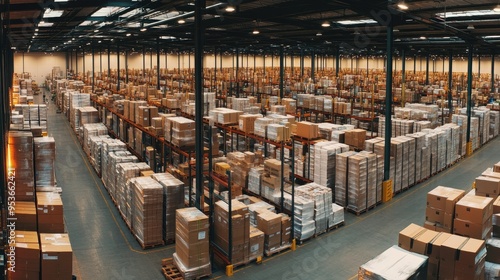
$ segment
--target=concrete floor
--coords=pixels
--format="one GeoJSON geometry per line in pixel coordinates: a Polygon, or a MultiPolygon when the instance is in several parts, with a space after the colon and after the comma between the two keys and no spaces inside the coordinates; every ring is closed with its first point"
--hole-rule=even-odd
{"type": "MultiPolygon", "coordinates": [[[[260,265],[252,264],[235,269],[234,279],[354,279],[359,266],[393,245],[397,244],[398,232],[411,223],[423,224],[425,217],[426,193],[438,185],[447,186],[466,190],[470,189],[475,177],[487,168],[500,160],[500,149],[496,149],[500,143],[500,137],[493,140],[470,157],[424,182],[396,196],[393,200],[359,216],[346,213],[345,226],[303,244],[295,252],[289,251],[267,258],[260,265]]],[[[55,105],[51,104],[49,112],[49,135],[55,137],[57,153],[56,160],[56,173],[58,185],[63,188],[64,216],[74,252],[74,274],[80,279],[88,280],[107,279],[131,280],[136,279],[164,279],[160,269],[161,259],[171,256],[175,249],[174,244],[150,250],[142,250],[122,220],[100,180],[94,172],[81,148],[77,139],[64,115],[55,113],[55,105]]],[[[227,278],[224,274],[224,268],[216,267],[213,275],[214,279],[227,278]]]]}

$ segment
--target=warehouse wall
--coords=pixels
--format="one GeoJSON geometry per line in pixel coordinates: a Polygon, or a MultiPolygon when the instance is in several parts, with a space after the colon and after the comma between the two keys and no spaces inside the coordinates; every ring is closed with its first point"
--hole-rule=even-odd
{"type": "MultiPolygon", "coordinates": [[[[54,65],[66,70],[66,53],[24,53],[24,60],[23,53],[16,53],[14,57],[14,73],[30,72],[38,84],[43,83],[45,76],[50,74],[54,65]]],[[[168,69],[178,68],[179,59],[181,69],[194,68],[194,54],[184,54],[178,58],[177,54],[169,54],[166,56],[168,69]]],[[[92,70],[92,56],[88,52],[84,58],[80,52],[77,58],[74,53],[68,59],[69,68],[74,69],[78,66],[78,72],[82,72],[84,66],[83,61],[85,61],[85,68],[87,72],[92,70]]],[[[367,67],[367,57],[353,58],[346,56],[341,56],[340,66],[344,69],[358,69],[363,72],[367,67]]],[[[491,73],[491,58],[482,58],[479,64],[477,56],[473,61],[473,73],[491,73]]],[[[255,61],[256,67],[263,67],[265,62],[266,67],[274,66],[277,70],[279,66],[279,56],[266,55],[266,57],[256,56],[255,61]]],[[[434,60],[430,59],[429,72],[442,73],[444,64],[444,72],[448,72],[448,58],[443,58],[439,57],[434,60]]],[[[94,68],[96,72],[102,71],[108,71],[108,61],[107,52],[103,52],[102,55],[96,52],[94,60],[94,68]]],[[[143,57],[141,53],[128,54],[128,68],[133,69],[143,69],[143,57]]],[[[467,57],[454,57],[453,62],[453,72],[460,72],[465,73],[467,69],[467,57]]],[[[221,57],[210,54],[204,57],[204,67],[213,68],[217,62],[217,68],[221,67],[221,57]]],[[[335,58],[331,56],[324,59],[317,57],[316,66],[332,70],[335,66],[335,58]]],[[[385,61],[384,57],[368,58],[368,69],[385,69],[385,61]]],[[[253,55],[248,56],[242,55],[239,62],[240,69],[253,68],[254,64],[254,59],[253,55]]],[[[229,68],[237,64],[234,56],[224,55],[222,59],[222,67],[229,68]]],[[[417,71],[426,71],[426,57],[417,57],[415,66],[417,71]]],[[[409,57],[406,61],[406,71],[414,71],[414,57],[409,57]]],[[[400,57],[395,57],[393,69],[399,72],[402,68],[402,61],[400,57]]],[[[117,69],[117,54],[110,54],[110,68],[117,69]]],[[[496,76],[500,75],[500,57],[496,57],[495,62],[496,76]]],[[[145,59],[145,65],[148,70],[151,65],[151,54],[147,53],[145,59]]],[[[311,67],[311,56],[305,56],[304,61],[304,67],[311,67]]],[[[294,67],[300,68],[300,60],[299,56],[293,56],[294,67]]],[[[165,54],[160,54],[160,67],[165,69],[165,54]]],[[[120,54],[120,68],[125,68],[125,55],[120,54]]],[[[292,60],[291,56],[286,56],[285,66],[290,67],[292,60]]],[[[152,66],[156,67],[156,53],[152,54],[152,66]]]]}
{"type": "Polygon", "coordinates": [[[45,77],[51,74],[53,67],[59,67],[65,74],[66,64],[66,53],[21,53],[19,52],[14,54],[14,73],[18,73],[27,72],[31,73],[33,79],[40,85],[45,81],[45,77]]]}

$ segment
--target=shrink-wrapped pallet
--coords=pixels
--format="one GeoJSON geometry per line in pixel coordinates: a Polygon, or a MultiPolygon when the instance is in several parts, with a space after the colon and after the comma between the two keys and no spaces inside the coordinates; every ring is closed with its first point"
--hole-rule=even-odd
{"type": "Polygon", "coordinates": [[[355,155],[357,152],[350,151],[344,153],[338,154],[336,158],[336,166],[335,189],[335,203],[346,208],[347,204],[348,180],[348,161],[349,157],[355,155]]]}
{"type": "Polygon", "coordinates": [[[319,184],[330,188],[334,191],[335,181],[335,169],[336,155],[345,152],[349,151],[349,146],[346,145],[328,141],[323,142],[319,142],[314,145],[315,150],[314,167],[314,182],[319,184]]]}
{"type": "Polygon", "coordinates": [[[321,233],[327,230],[328,226],[329,216],[331,212],[332,196],[331,189],[328,188],[315,183],[310,183],[305,185],[297,187],[295,190],[296,195],[309,199],[314,201],[314,217],[316,229],[316,233],[321,233]]]}
{"type": "Polygon", "coordinates": [[[34,201],[35,179],[33,170],[34,166],[33,157],[33,135],[31,132],[13,131],[8,132],[8,143],[7,147],[8,149],[7,153],[8,157],[7,166],[9,176],[14,178],[13,181],[15,188],[15,201],[34,201]]]}
{"type": "Polygon", "coordinates": [[[262,175],[264,172],[264,168],[262,167],[255,167],[251,168],[248,174],[248,190],[252,193],[259,195],[261,194],[261,179],[262,175]]]}
{"type": "Polygon", "coordinates": [[[34,154],[35,176],[35,183],[36,187],[46,187],[55,186],[55,139],[52,137],[34,137],[34,154]]]}
{"type": "Polygon", "coordinates": [[[106,135],[108,134],[108,130],[104,124],[100,123],[89,123],[83,125],[83,149],[86,154],[90,157],[91,150],[90,149],[90,136],[106,135]]]}
{"type": "Polygon", "coordinates": [[[368,167],[367,162],[367,158],[358,154],[356,154],[349,157],[347,161],[348,162],[347,183],[348,188],[347,193],[348,193],[347,200],[347,208],[357,213],[359,213],[366,210],[367,206],[367,171],[368,167]]]}

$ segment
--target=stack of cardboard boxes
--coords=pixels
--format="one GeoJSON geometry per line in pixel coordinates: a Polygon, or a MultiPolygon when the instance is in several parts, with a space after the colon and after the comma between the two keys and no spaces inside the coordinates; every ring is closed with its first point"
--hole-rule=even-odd
{"type": "Polygon", "coordinates": [[[249,256],[250,221],[250,216],[247,205],[235,199],[231,200],[231,212],[229,212],[229,207],[227,203],[223,201],[216,202],[215,206],[214,217],[215,221],[214,226],[215,236],[214,240],[216,245],[224,251],[228,256],[231,255],[230,262],[234,264],[242,263],[247,261],[249,256]],[[229,253],[229,244],[232,243],[232,249],[229,253]],[[228,239],[230,238],[229,231],[231,231],[232,240],[228,239]],[[231,228],[229,225],[231,218],[231,228]]]}
{"type": "Polygon", "coordinates": [[[438,186],[427,194],[427,203],[425,228],[441,232],[445,232],[452,233],[454,224],[453,223],[455,216],[455,204],[465,195],[465,191],[446,187],[438,186]]]}
{"type": "Polygon", "coordinates": [[[486,266],[486,279],[494,279],[500,277],[500,196],[493,202],[493,209],[492,224],[493,222],[492,231],[492,237],[487,241],[486,246],[488,254],[487,253],[485,268],[486,266]]]}
{"type": "Polygon", "coordinates": [[[290,170],[288,165],[285,165],[282,174],[281,167],[281,161],[274,159],[268,159],[264,161],[264,172],[261,177],[262,181],[261,186],[261,195],[269,200],[274,201],[274,193],[280,190],[281,186],[281,181],[284,178],[289,178],[289,174],[290,170]]]}
{"type": "Polygon", "coordinates": [[[280,248],[281,244],[281,215],[268,211],[264,211],[266,212],[260,213],[257,217],[257,225],[258,229],[264,233],[264,250],[266,254],[271,253],[280,248]]]}
{"type": "Polygon", "coordinates": [[[239,129],[244,132],[247,133],[254,133],[254,124],[256,119],[264,117],[260,114],[245,114],[239,116],[239,129]]]}
{"type": "Polygon", "coordinates": [[[232,172],[231,178],[232,188],[236,191],[232,193],[233,198],[237,196],[242,194],[242,189],[247,187],[248,175],[251,168],[255,166],[256,158],[256,154],[252,152],[247,151],[248,152],[233,152],[227,154],[227,164],[229,165],[232,172]]]}
{"type": "Polygon", "coordinates": [[[37,210],[35,202],[29,201],[16,201],[14,213],[17,219],[16,224],[16,230],[33,231],[37,231],[37,210]]]}
{"type": "Polygon", "coordinates": [[[196,208],[192,207],[190,208],[176,209],[176,241],[175,246],[176,252],[173,256],[174,262],[181,272],[185,279],[194,279],[211,274],[211,269],[209,251],[209,224],[208,217],[196,208]]]}
{"type": "Polygon", "coordinates": [[[7,270],[8,279],[14,280],[27,279],[33,280],[40,279],[40,246],[37,231],[23,231],[19,230],[15,232],[15,245],[7,250],[8,259],[10,255],[15,256],[15,268],[7,270]]]}
{"type": "Polygon", "coordinates": [[[72,279],[72,264],[73,262],[72,257],[73,253],[68,234],[48,234],[40,233],[41,257],[41,280],[62,279],[72,279]]]}
{"type": "Polygon", "coordinates": [[[468,194],[461,199],[456,203],[455,218],[453,228],[453,233],[463,236],[480,239],[487,239],[491,236],[492,226],[493,198],[491,198],[472,195],[468,194]]]}
{"type": "Polygon", "coordinates": [[[34,201],[34,197],[35,185],[33,167],[34,167],[33,158],[33,135],[31,132],[15,131],[10,131],[8,134],[8,168],[13,171],[6,175],[13,179],[15,198],[16,201],[34,201]]]}
{"type": "Polygon", "coordinates": [[[165,129],[164,127],[165,135],[165,139],[175,145],[184,147],[189,146],[194,146],[195,142],[195,134],[196,136],[195,127],[195,121],[182,117],[172,117],[165,120],[165,129]]]}
{"type": "Polygon", "coordinates": [[[366,134],[366,130],[362,129],[351,129],[353,130],[349,130],[345,131],[345,144],[352,146],[358,149],[363,149],[365,145],[366,134]]]}
{"type": "Polygon", "coordinates": [[[35,181],[36,187],[55,186],[55,142],[54,138],[50,137],[35,137],[34,140],[34,145],[35,181]]]}
{"type": "Polygon", "coordinates": [[[65,232],[64,229],[63,206],[62,199],[58,193],[48,192],[37,192],[36,196],[37,198],[37,206],[38,228],[39,233],[61,233],[65,232]]]}
{"type": "Polygon", "coordinates": [[[296,136],[301,137],[307,139],[314,139],[319,137],[319,129],[318,124],[313,123],[305,121],[301,121],[303,122],[297,122],[296,125],[296,136]]]}

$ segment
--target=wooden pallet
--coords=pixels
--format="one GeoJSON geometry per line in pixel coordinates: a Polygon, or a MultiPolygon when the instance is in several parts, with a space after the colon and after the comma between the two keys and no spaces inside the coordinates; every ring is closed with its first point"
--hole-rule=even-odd
{"type": "Polygon", "coordinates": [[[162,265],[161,269],[163,273],[163,274],[167,280],[183,280],[184,278],[178,269],[174,264],[172,258],[167,258],[162,260],[162,265]]]}
{"type": "Polygon", "coordinates": [[[137,241],[141,246],[143,250],[149,249],[161,246],[164,246],[165,244],[163,240],[162,241],[158,243],[144,244],[139,240],[135,234],[133,234],[133,235],[137,241]]]}
{"type": "Polygon", "coordinates": [[[339,223],[330,227],[329,227],[327,231],[329,232],[330,231],[335,230],[345,225],[345,222],[343,221],[339,223]]]}
{"type": "Polygon", "coordinates": [[[280,246],[280,247],[273,250],[265,251],[265,256],[267,257],[271,257],[272,255],[280,253],[291,248],[291,244],[287,244],[280,246]]]}

